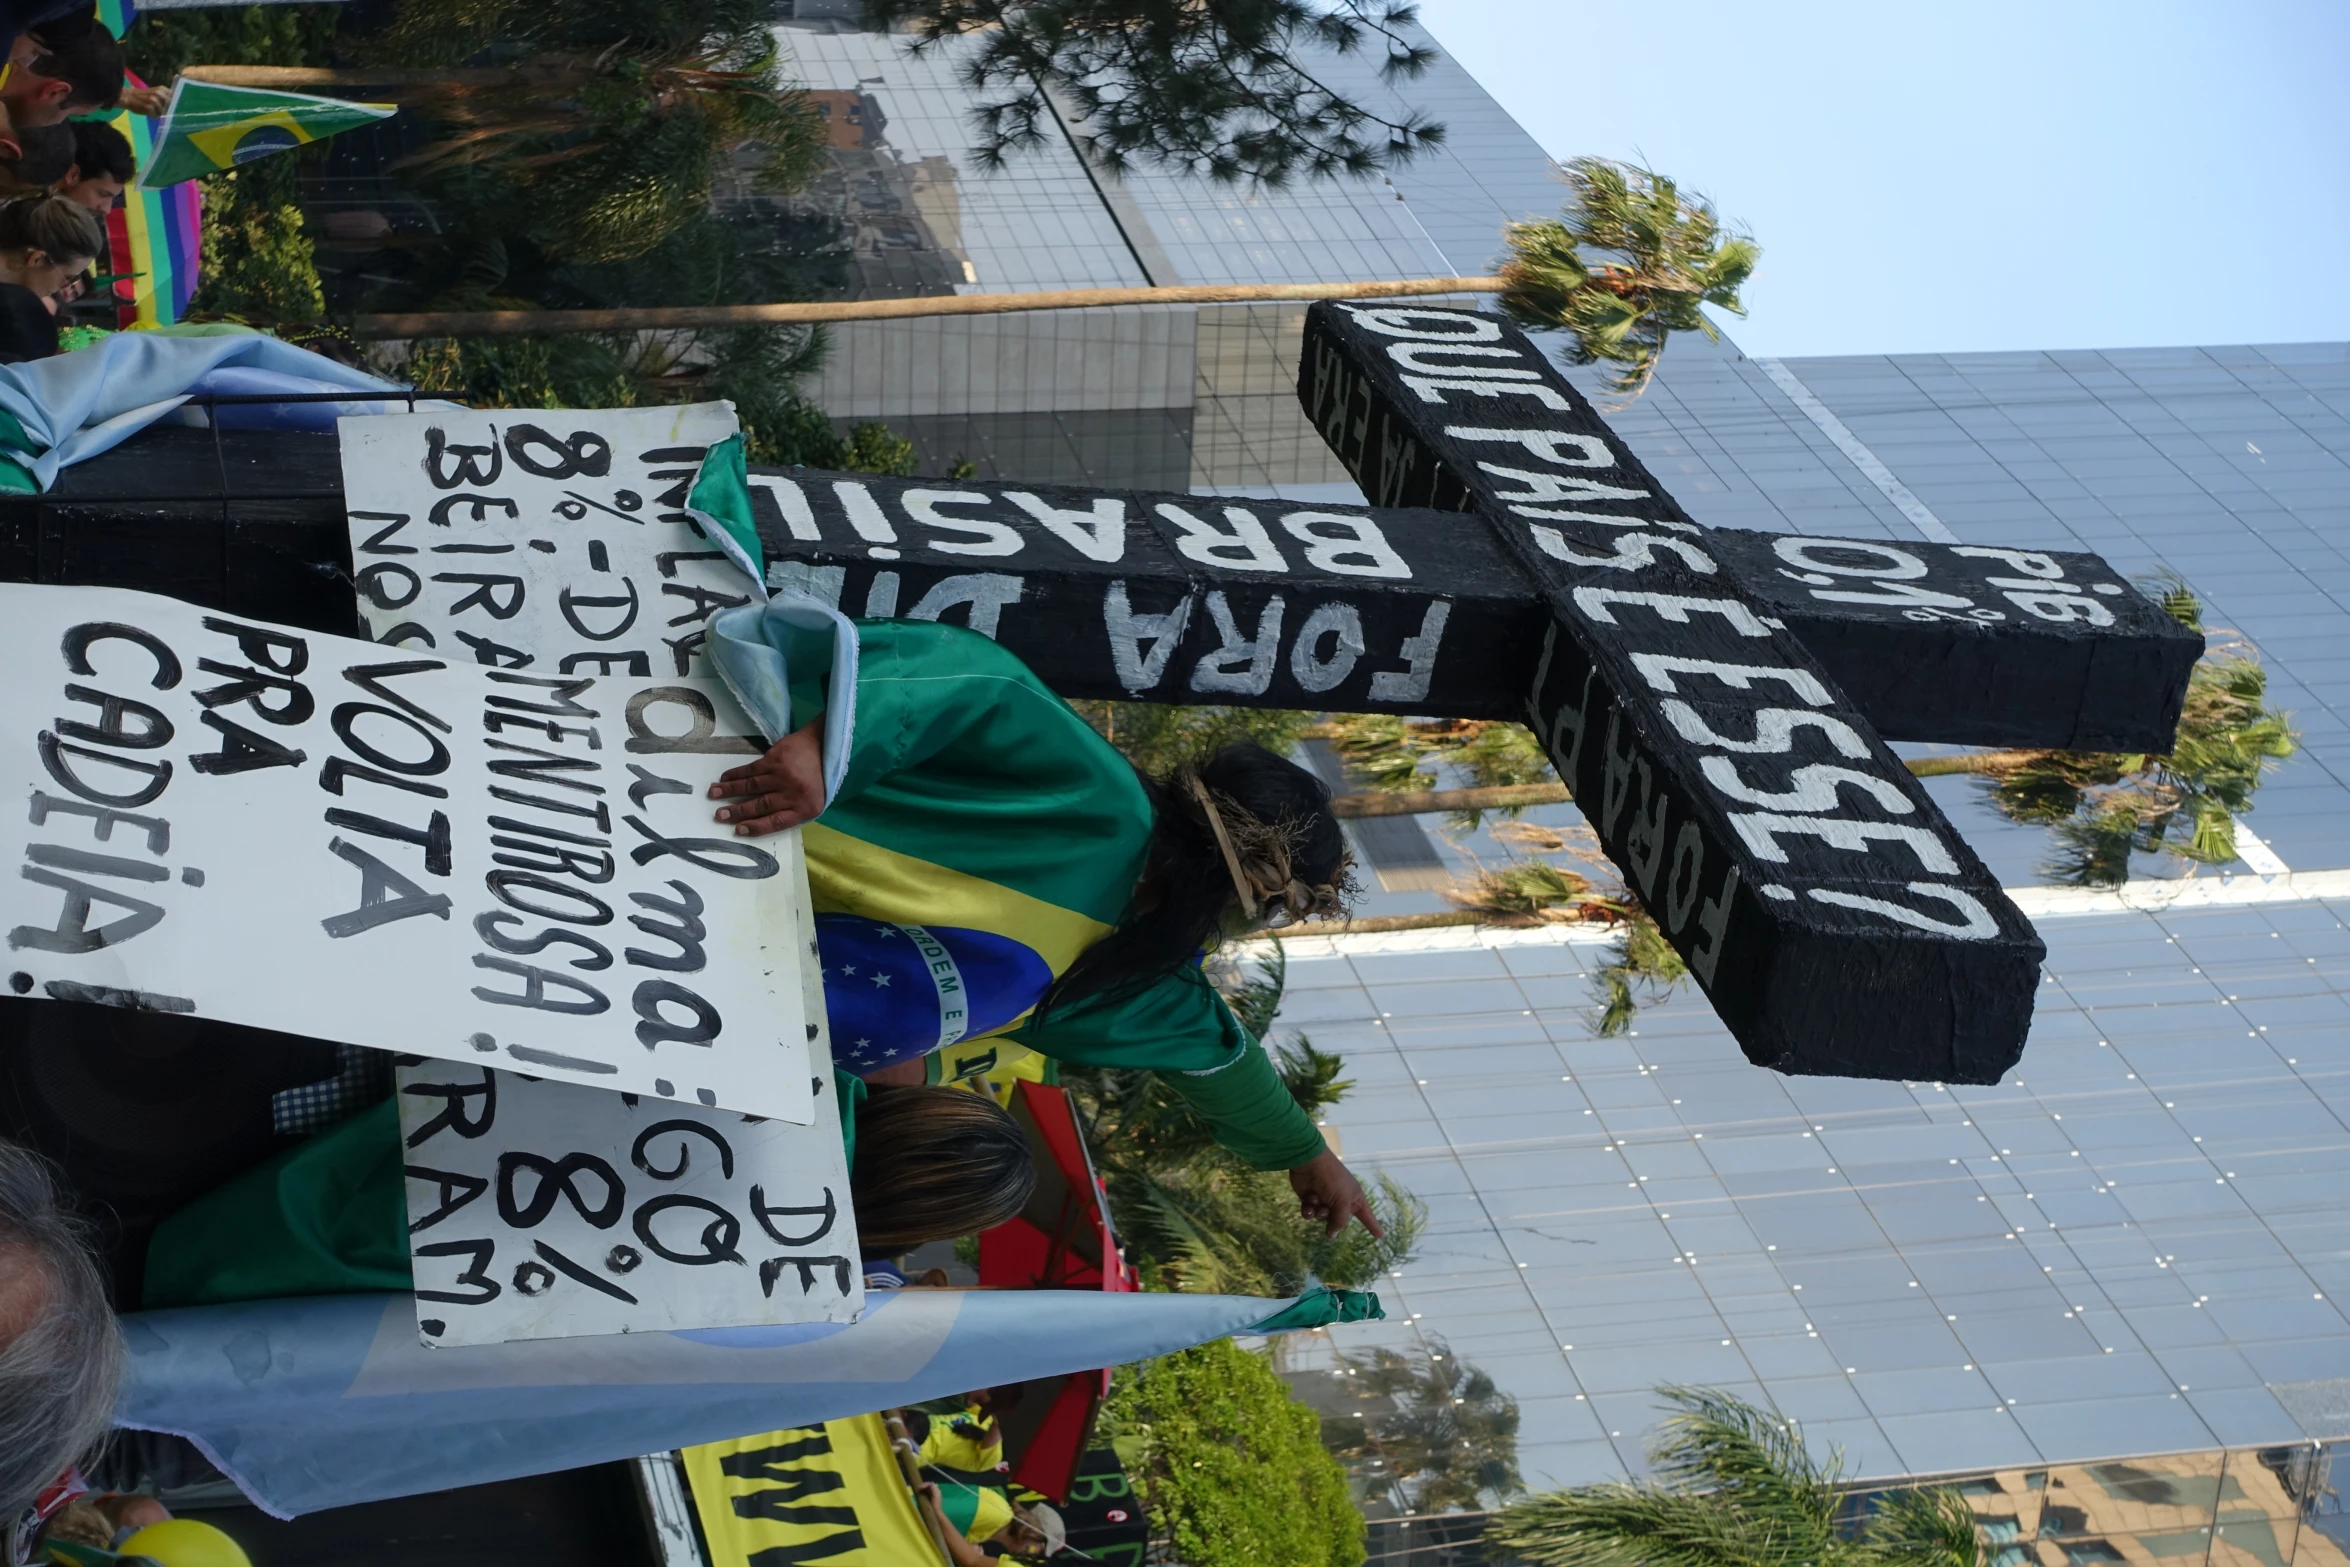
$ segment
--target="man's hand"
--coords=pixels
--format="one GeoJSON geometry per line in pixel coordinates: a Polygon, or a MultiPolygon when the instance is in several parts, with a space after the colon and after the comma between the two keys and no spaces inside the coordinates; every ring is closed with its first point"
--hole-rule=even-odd
{"type": "Polygon", "coordinates": [[[125,85],[116,101],[116,106],[146,117],[158,117],[165,111],[170,95],[169,87],[159,86],[136,87],[125,85]]]}
{"type": "Polygon", "coordinates": [[[1361,1185],[1334,1152],[1326,1149],[1313,1160],[1288,1171],[1290,1183],[1299,1197],[1301,1214],[1307,1218],[1326,1221],[1328,1235],[1336,1236],[1350,1219],[1359,1219],[1374,1237],[1383,1238],[1384,1232],[1361,1185]]]}
{"type": "Polygon", "coordinates": [[[820,719],[776,742],[758,761],[726,771],[709,789],[709,798],[737,801],[714,812],[716,821],[733,824],[737,836],[757,836],[777,832],[814,819],[824,807],[824,774],[820,719]]]}

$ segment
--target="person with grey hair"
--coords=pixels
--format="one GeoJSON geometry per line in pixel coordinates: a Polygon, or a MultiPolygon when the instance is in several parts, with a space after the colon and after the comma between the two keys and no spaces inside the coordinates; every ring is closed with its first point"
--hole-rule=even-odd
{"type": "Polygon", "coordinates": [[[82,1490],[74,1468],[97,1447],[109,1431],[124,1359],[122,1340],[87,1228],[65,1207],[53,1169],[38,1154],[0,1141],[0,1541],[16,1555],[50,1515],[82,1490]]]}

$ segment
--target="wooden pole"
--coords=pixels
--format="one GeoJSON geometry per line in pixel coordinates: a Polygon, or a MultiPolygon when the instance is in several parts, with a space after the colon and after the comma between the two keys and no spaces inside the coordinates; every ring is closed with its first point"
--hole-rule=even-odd
{"type": "Polygon", "coordinates": [[[1361,793],[1335,796],[1332,802],[1333,813],[1340,818],[1360,818],[1426,814],[1438,812],[1498,809],[1567,802],[1572,798],[1564,786],[1555,782],[1452,790],[1361,793]]]}
{"type": "Polygon", "coordinates": [[[903,299],[714,306],[361,314],[354,323],[358,337],[372,339],[691,329],[915,318],[1144,305],[1288,302],[1330,299],[1365,300],[1495,292],[1501,285],[1495,277],[1445,277],[1428,279],[1263,285],[1152,287],[929,296],[903,299]]]}
{"type": "Polygon", "coordinates": [[[943,1520],[920,1492],[921,1478],[915,1459],[916,1448],[900,1413],[893,1410],[884,1414],[885,1429],[902,1476],[910,1491],[918,1514],[923,1520],[945,1567],[953,1567],[954,1557],[947,1544],[943,1520]]]}
{"type": "MultiPolygon", "coordinates": [[[[176,74],[187,79],[220,85],[281,89],[332,87],[409,88],[498,86],[557,78],[564,72],[532,72],[531,68],[339,69],[294,66],[197,64],[184,67],[176,74]]],[[[575,70],[569,76],[585,74],[575,70]]]]}

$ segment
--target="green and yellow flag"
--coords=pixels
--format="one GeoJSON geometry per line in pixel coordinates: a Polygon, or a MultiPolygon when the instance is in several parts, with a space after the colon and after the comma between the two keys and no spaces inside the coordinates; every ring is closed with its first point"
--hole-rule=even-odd
{"type": "Polygon", "coordinates": [[[166,111],[154,134],[153,148],[139,174],[138,184],[147,190],[168,186],[258,160],[395,114],[397,105],[353,102],[317,96],[196,81],[182,77],[175,84],[166,111]]]}

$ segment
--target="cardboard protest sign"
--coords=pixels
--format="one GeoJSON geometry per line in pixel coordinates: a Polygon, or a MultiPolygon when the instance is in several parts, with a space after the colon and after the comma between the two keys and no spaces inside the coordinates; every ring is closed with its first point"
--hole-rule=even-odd
{"type": "Polygon", "coordinates": [[[188,1013],[396,1051],[493,1064],[657,1098],[805,1122],[814,1114],[808,1006],[791,942],[805,897],[794,846],[714,836],[705,789],[719,772],[760,748],[716,682],[490,670],[401,649],[231,619],[165,598],[111,589],[0,585],[0,634],[13,676],[0,691],[0,795],[28,809],[20,875],[0,885],[0,921],[13,993],[188,1013]]]}
{"type": "MultiPolygon", "coordinates": [[[[789,943],[808,1000],[815,1118],[806,1126],[645,1101],[627,1095],[444,1062],[403,1065],[400,1092],[419,1336],[428,1346],[691,1328],[855,1320],[864,1305],[861,1256],[831,1074],[813,910],[804,895],[791,901],[789,943]]],[[[805,865],[797,832],[775,840],[790,885],[805,889],[805,865]]]]}
{"type": "Polygon", "coordinates": [[[699,653],[709,615],[751,601],[746,580],[682,508],[707,448],[738,428],[730,406],[715,403],[647,409],[441,412],[349,418],[340,422],[341,458],[361,616],[376,640],[460,660],[550,674],[653,677],[708,673],[699,653]]]}
{"type": "Polygon", "coordinates": [[[863,1275],[830,1074],[820,1079],[815,1123],[805,1125],[688,1107],[464,1063],[425,1062],[400,1068],[399,1085],[419,1335],[426,1344],[456,1345],[631,1332],[853,1320],[863,1305],[863,1275]]]}

